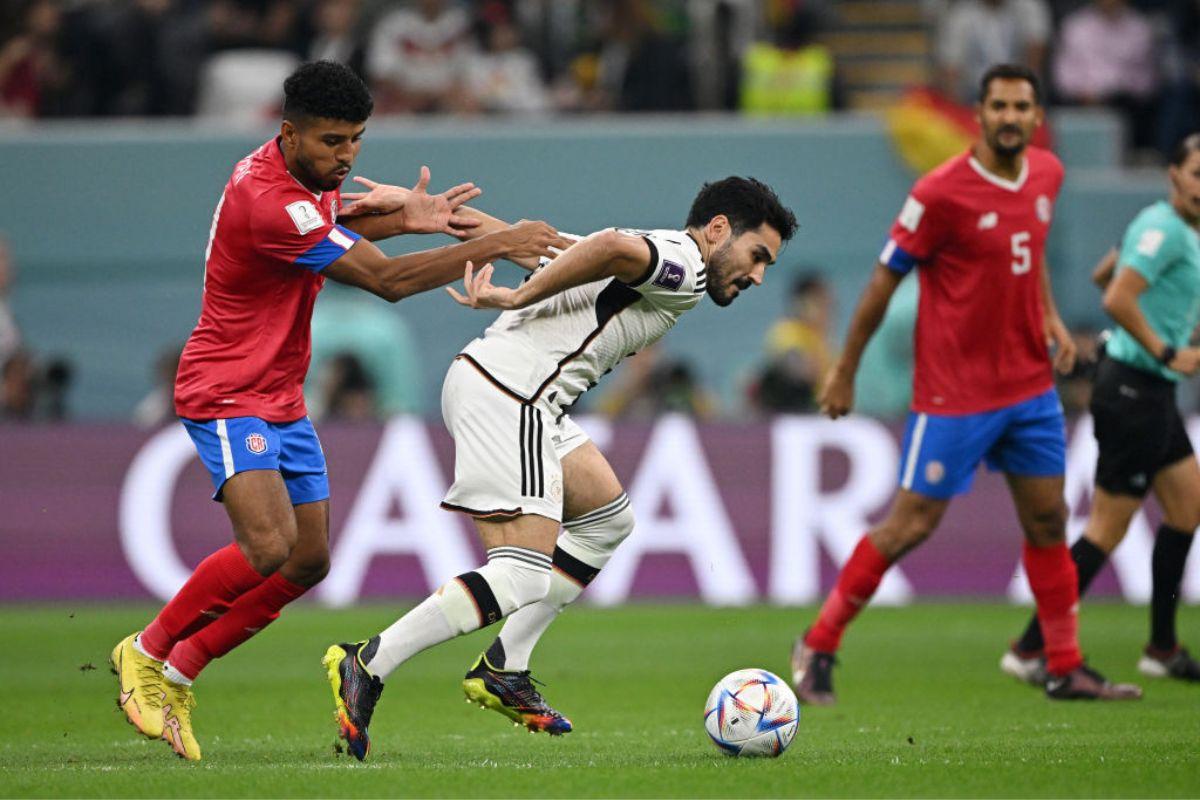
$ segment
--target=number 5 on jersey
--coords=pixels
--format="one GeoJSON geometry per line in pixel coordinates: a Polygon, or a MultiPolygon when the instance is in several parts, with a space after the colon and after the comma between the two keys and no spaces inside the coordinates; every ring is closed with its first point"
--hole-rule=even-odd
{"type": "Polygon", "coordinates": [[[1012,234],[1011,243],[1013,260],[1011,265],[1013,274],[1018,275],[1025,274],[1030,271],[1032,264],[1031,250],[1029,244],[1032,235],[1027,231],[1021,231],[1012,234]]]}

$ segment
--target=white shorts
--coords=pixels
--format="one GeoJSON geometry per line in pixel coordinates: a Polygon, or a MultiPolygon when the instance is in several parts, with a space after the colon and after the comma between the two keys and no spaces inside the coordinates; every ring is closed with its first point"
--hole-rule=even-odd
{"type": "Polygon", "coordinates": [[[500,387],[464,357],[458,357],[452,364],[442,384],[442,418],[455,443],[454,481],[441,504],[443,508],[486,519],[502,519],[525,514],[536,514],[562,522],[563,480],[561,459],[590,439],[566,413],[556,420],[553,408],[544,402],[528,403],[500,387]]]}

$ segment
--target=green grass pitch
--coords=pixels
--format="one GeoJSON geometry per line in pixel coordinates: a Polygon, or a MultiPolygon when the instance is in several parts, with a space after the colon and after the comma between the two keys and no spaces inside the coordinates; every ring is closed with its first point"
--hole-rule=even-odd
{"type": "MultiPolygon", "coordinates": [[[[392,621],[400,607],[372,606],[342,612],[299,607],[238,651],[213,664],[198,684],[195,728],[205,752],[201,764],[181,763],[163,743],[139,739],[114,708],[115,684],[105,661],[113,643],[146,620],[151,608],[79,606],[0,608],[0,638],[7,653],[0,667],[0,796],[158,797],[217,796],[695,797],[874,796],[1200,796],[1200,687],[1149,681],[1140,704],[1055,704],[998,672],[997,658],[1028,612],[1008,606],[935,604],[867,611],[847,636],[837,676],[840,706],[804,710],[794,745],[778,761],[735,760],[719,754],[706,738],[700,718],[710,685],[728,671],[753,665],[786,674],[791,639],[812,611],[765,608],[715,610],[692,606],[633,606],[618,610],[573,609],[558,621],[535,656],[535,674],[546,682],[545,695],[572,718],[577,730],[562,739],[531,735],[462,701],[458,680],[491,635],[481,632],[420,655],[391,676],[372,725],[373,754],[365,765],[335,752],[332,704],[318,661],[328,643],[373,634],[392,621]]],[[[1082,637],[1090,660],[1114,678],[1131,679],[1146,629],[1145,608],[1090,603],[1084,609],[1082,637]]],[[[1184,608],[1182,636],[1200,646],[1200,613],[1184,608]]]]}

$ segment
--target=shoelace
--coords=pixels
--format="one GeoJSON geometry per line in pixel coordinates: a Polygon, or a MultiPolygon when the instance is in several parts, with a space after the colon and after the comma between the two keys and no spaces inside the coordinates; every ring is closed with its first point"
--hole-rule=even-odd
{"type": "MultiPolygon", "coordinates": [[[[138,679],[145,684],[156,685],[161,683],[162,679],[162,674],[155,666],[149,665],[142,665],[137,668],[138,679]]],[[[146,693],[146,700],[148,705],[155,707],[159,706],[160,698],[158,692],[151,691],[146,693]]]]}
{"type": "Polygon", "coordinates": [[[509,687],[521,704],[526,707],[549,712],[560,717],[545,701],[533,684],[545,686],[544,682],[532,677],[529,671],[523,671],[517,673],[509,678],[510,683],[509,687]]]}

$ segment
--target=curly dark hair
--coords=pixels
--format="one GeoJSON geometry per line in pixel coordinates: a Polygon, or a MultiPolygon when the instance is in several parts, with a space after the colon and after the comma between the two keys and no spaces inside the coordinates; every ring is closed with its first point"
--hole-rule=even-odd
{"type": "Polygon", "coordinates": [[[798,226],[794,213],[782,203],[774,191],[767,185],[753,178],[733,176],[714,182],[704,184],[694,201],[688,215],[686,227],[704,227],[714,216],[725,215],[730,221],[732,230],[735,236],[757,228],[765,223],[777,231],[785,242],[791,239],[798,226]]]}
{"type": "Polygon", "coordinates": [[[355,123],[364,122],[372,114],[373,100],[367,87],[361,79],[347,65],[327,60],[304,63],[284,81],[283,117],[294,123],[303,118],[323,118],[355,123]]]}

